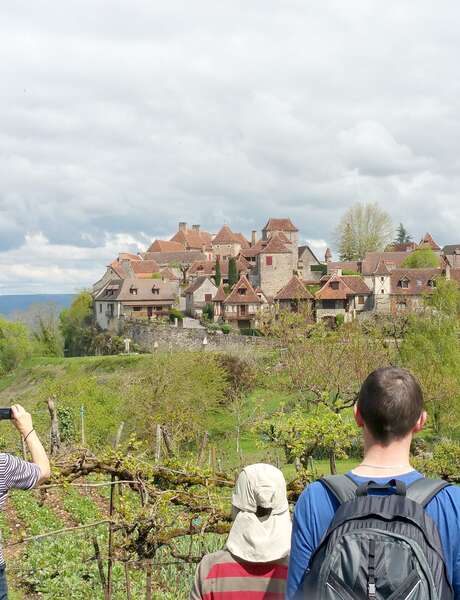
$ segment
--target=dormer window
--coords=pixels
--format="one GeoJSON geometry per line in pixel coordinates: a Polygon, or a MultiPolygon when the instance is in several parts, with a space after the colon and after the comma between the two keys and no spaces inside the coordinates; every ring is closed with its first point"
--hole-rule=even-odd
{"type": "Polygon", "coordinates": [[[338,281],[334,281],[330,283],[330,287],[335,290],[338,290],[339,288],[339,283],[338,281]]]}
{"type": "Polygon", "coordinates": [[[398,283],[398,287],[402,288],[403,289],[408,289],[409,287],[409,279],[405,278],[401,278],[398,283]]]}
{"type": "Polygon", "coordinates": [[[153,288],[152,286],[152,294],[155,295],[159,295],[159,290],[160,292],[159,288],[154,286],[153,288]]]}
{"type": "Polygon", "coordinates": [[[433,279],[429,279],[427,283],[428,287],[433,288],[437,287],[436,286],[436,281],[433,279]]]}
{"type": "Polygon", "coordinates": [[[137,291],[138,291],[136,287],[132,286],[130,289],[130,294],[133,295],[137,295],[137,291]]]}
{"type": "Polygon", "coordinates": [[[238,294],[241,295],[246,295],[246,290],[245,288],[241,288],[239,289],[238,290],[238,294]]]}

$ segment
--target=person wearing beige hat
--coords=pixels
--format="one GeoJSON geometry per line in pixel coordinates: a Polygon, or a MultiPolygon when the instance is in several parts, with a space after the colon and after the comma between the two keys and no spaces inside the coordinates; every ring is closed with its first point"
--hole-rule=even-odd
{"type": "Polygon", "coordinates": [[[259,600],[267,595],[271,600],[284,600],[285,595],[291,531],[291,520],[284,476],[280,470],[269,464],[255,464],[244,468],[237,480],[232,497],[232,511],[233,523],[224,550],[205,555],[197,568],[194,585],[189,600],[259,600]]]}

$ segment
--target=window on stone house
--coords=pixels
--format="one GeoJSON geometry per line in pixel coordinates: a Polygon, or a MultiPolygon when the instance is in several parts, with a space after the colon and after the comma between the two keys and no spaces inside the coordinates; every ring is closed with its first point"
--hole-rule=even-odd
{"type": "Polygon", "coordinates": [[[101,302],[99,305],[99,312],[102,313],[103,309],[103,305],[101,302]]]}
{"type": "Polygon", "coordinates": [[[365,297],[361,295],[359,296],[358,297],[358,305],[364,305],[365,301],[365,297]]]}
{"type": "Polygon", "coordinates": [[[239,288],[238,290],[238,294],[241,295],[246,295],[246,291],[248,291],[244,288],[239,288]]]}
{"type": "Polygon", "coordinates": [[[142,307],[138,306],[134,306],[133,309],[134,312],[140,312],[142,307]]]}
{"type": "Polygon", "coordinates": [[[273,264],[273,257],[271,256],[266,256],[266,265],[268,266],[272,266],[273,264]]]}
{"type": "Polygon", "coordinates": [[[384,280],[384,277],[380,277],[380,280],[383,284],[384,280]]]}
{"type": "Polygon", "coordinates": [[[404,278],[400,280],[399,279],[398,286],[399,287],[403,289],[408,289],[409,287],[409,280],[406,278],[404,278]]]}
{"type": "Polygon", "coordinates": [[[159,295],[160,289],[156,287],[152,287],[152,294],[155,295],[159,295]]]}
{"type": "Polygon", "coordinates": [[[384,294],[385,292],[385,290],[383,289],[381,289],[381,294],[384,294]]]}
{"type": "Polygon", "coordinates": [[[205,295],[205,302],[208,303],[212,302],[212,294],[208,294],[210,293],[206,294],[205,295]]]}
{"type": "Polygon", "coordinates": [[[130,290],[130,294],[135,295],[137,295],[137,290],[138,292],[137,288],[133,287],[131,287],[130,290]]]}
{"type": "Polygon", "coordinates": [[[330,283],[330,287],[335,290],[338,290],[339,288],[339,283],[338,281],[334,281],[330,283]]]}
{"type": "Polygon", "coordinates": [[[407,309],[407,303],[404,301],[399,301],[397,304],[397,309],[398,311],[402,311],[407,309]]]}
{"type": "Polygon", "coordinates": [[[427,284],[430,288],[435,288],[436,286],[436,281],[432,279],[430,279],[427,284]]]}
{"type": "Polygon", "coordinates": [[[336,307],[336,301],[334,300],[323,300],[322,303],[322,308],[325,309],[335,309],[336,307]]]}

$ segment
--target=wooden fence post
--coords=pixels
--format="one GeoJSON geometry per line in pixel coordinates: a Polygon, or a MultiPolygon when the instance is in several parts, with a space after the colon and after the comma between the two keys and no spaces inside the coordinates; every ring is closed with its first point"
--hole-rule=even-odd
{"type": "Polygon", "coordinates": [[[55,400],[52,396],[47,399],[47,404],[50,415],[51,420],[50,441],[50,454],[55,455],[59,450],[61,446],[61,441],[59,428],[59,424],[57,412],[55,404],[55,400]]]}
{"type": "Polygon", "coordinates": [[[167,451],[170,458],[174,457],[174,450],[172,441],[171,436],[166,426],[162,426],[161,429],[162,429],[163,439],[164,440],[167,451]]]}
{"type": "Polygon", "coordinates": [[[152,600],[152,561],[148,560],[146,564],[146,597],[145,595],[146,600],[152,600]]]}
{"type": "Polygon", "coordinates": [[[161,458],[161,449],[162,435],[162,431],[161,427],[158,423],[156,427],[155,446],[155,460],[156,462],[160,462],[161,458]]]}
{"type": "Polygon", "coordinates": [[[85,410],[83,405],[81,405],[80,410],[81,433],[81,441],[82,447],[86,447],[85,427],[85,410]]]}
{"type": "Polygon", "coordinates": [[[209,436],[208,432],[206,431],[203,436],[198,456],[198,464],[201,466],[205,459],[205,455],[207,444],[208,444],[209,436]]]}

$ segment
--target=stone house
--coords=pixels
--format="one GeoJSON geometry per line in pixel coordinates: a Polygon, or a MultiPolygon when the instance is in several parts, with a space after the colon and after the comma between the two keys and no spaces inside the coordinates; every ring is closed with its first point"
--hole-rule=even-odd
{"type": "Polygon", "coordinates": [[[291,267],[293,272],[297,270],[299,257],[299,231],[289,218],[270,218],[262,231],[262,240],[266,242],[273,237],[277,236],[291,252],[292,262],[291,267]]]}
{"type": "Polygon", "coordinates": [[[447,262],[452,269],[456,269],[460,268],[460,244],[454,244],[452,245],[448,245],[444,247],[442,251],[443,255],[447,261],[447,262]]]}
{"type": "Polygon", "coordinates": [[[373,295],[372,291],[366,284],[363,278],[358,275],[354,276],[344,276],[339,273],[326,277],[326,280],[322,288],[315,294],[316,304],[316,320],[334,321],[338,315],[343,315],[345,322],[350,322],[366,311],[372,310],[373,304],[373,295]]]}
{"type": "Polygon", "coordinates": [[[104,329],[118,329],[122,318],[147,318],[151,319],[168,316],[171,309],[177,305],[179,292],[179,287],[177,283],[153,279],[128,278],[123,280],[115,280],[109,283],[94,296],[94,307],[96,322],[104,329]]]}
{"type": "Polygon", "coordinates": [[[200,251],[205,254],[207,259],[212,259],[212,238],[211,234],[205,231],[201,230],[200,225],[192,225],[192,229],[189,229],[187,223],[180,221],[177,233],[172,237],[170,241],[179,243],[188,251],[200,251]]]}
{"type": "Polygon", "coordinates": [[[214,257],[227,260],[232,257],[237,257],[240,253],[242,249],[246,249],[250,247],[248,240],[240,233],[234,233],[228,225],[224,225],[212,240],[212,249],[214,257]]]}
{"type": "Polygon", "coordinates": [[[93,286],[93,294],[99,292],[108,282],[115,280],[122,280],[131,277],[150,277],[160,272],[160,268],[157,262],[153,260],[144,261],[140,255],[136,255],[129,253],[120,253],[119,256],[106,267],[106,271],[101,279],[96,282],[93,286]]]}
{"type": "Polygon", "coordinates": [[[323,267],[318,259],[308,245],[298,247],[298,261],[297,270],[300,277],[304,280],[313,283],[319,282],[323,274],[323,267]]]}
{"type": "Polygon", "coordinates": [[[197,318],[202,317],[204,308],[208,305],[212,305],[214,296],[215,296],[218,289],[214,282],[209,277],[203,276],[198,278],[185,290],[184,294],[186,299],[186,314],[192,317],[197,318]]]}
{"type": "Polygon", "coordinates": [[[214,316],[215,321],[223,320],[224,310],[224,306],[223,304],[227,297],[227,293],[225,291],[224,284],[225,283],[221,282],[218,288],[216,293],[213,298],[214,316]]]}
{"type": "MultiPolygon", "coordinates": [[[[252,328],[257,326],[257,316],[259,311],[264,303],[262,294],[258,295],[246,276],[242,276],[222,303],[222,313],[221,318],[226,322],[241,328],[252,328]]],[[[218,303],[215,299],[214,306],[216,307],[218,303]]]]}
{"type": "Polygon", "coordinates": [[[293,276],[289,282],[275,295],[274,300],[279,309],[292,311],[296,312],[300,310],[302,306],[310,308],[313,316],[314,308],[314,297],[306,288],[302,281],[297,276],[293,276]]]}
{"type": "Polygon", "coordinates": [[[277,234],[273,234],[258,254],[256,268],[251,275],[251,279],[255,286],[261,288],[267,297],[273,298],[279,290],[289,282],[293,275],[294,271],[293,267],[292,252],[277,234]]]}
{"type": "MultiPolygon", "coordinates": [[[[197,278],[202,276],[213,277],[215,276],[216,266],[217,261],[213,260],[211,261],[197,261],[193,263],[187,272],[187,277],[188,281],[193,282],[197,278]]],[[[246,275],[250,272],[250,266],[242,256],[239,256],[236,260],[236,265],[239,276],[243,274],[246,275]]],[[[221,276],[223,283],[228,284],[229,263],[228,260],[223,259],[219,261],[220,263],[221,276]]]]}
{"type": "Polygon", "coordinates": [[[433,268],[429,269],[395,269],[385,272],[382,270],[378,276],[378,285],[375,296],[375,308],[376,312],[395,315],[407,312],[413,312],[421,309],[423,305],[423,301],[426,294],[432,293],[436,285],[436,280],[443,275],[443,269],[439,268],[433,268]]]}

